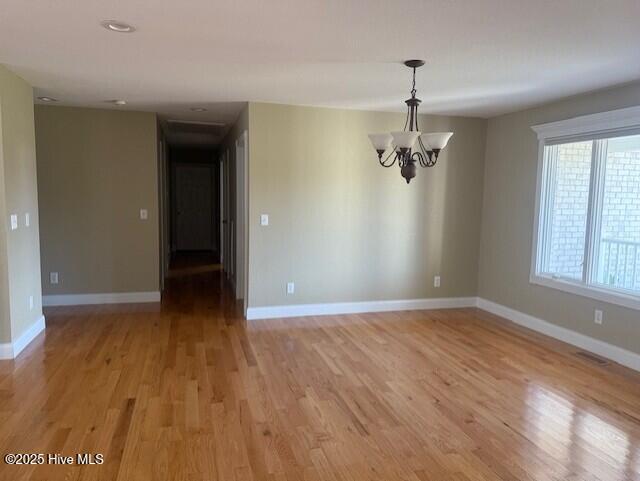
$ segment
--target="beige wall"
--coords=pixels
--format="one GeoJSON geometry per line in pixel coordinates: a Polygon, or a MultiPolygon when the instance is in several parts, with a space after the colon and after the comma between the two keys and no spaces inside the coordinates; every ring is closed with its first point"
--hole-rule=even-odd
{"type": "Polygon", "coordinates": [[[616,345],[640,353],[639,312],[551,289],[530,284],[529,279],[534,218],[538,145],[536,135],[531,129],[533,125],[640,104],[640,82],[614,89],[574,97],[537,108],[492,119],[488,123],[479,286],[480,296],[558,325],[616,345]],[[596,306],[604,310],[604,325],[594,325],[593,319],[596,306]]]}
{"type": "Polygon", "coordinates": [[[45,294],[73,294],[159,291],[158,167],[156,116],[148,113],[47,106],[36,106],[36,132],[39,178],[38,188],[40,201],[43,289],[45,294]],[[49,285],[49,274],[53,271],[59,272],[59,285],[49,285]],[[143,208],[148,209],[148,221],[139,220],[139,212],[143,208]]]}
{"type": "Polygon", "coordinates": [[[34,132],[33,94],[31,86],[4,67],[0,65],[0,185],[0,219],[3,223],[0,232],[0,342],[13,342],[42,316],[39,257],[38,209],[36,163],[34,132]],[[18,214],[19,228],[13,231],[9,229],[9,218],[11,214],[18,214]],[[30,213],[30,227],[25,227],[25,213],[30,213]],[[28,296],[33,296],[34,308],[30,309],[28,296]]]}
{"type": "Polygon", "coordinates": [[[408,186],[396,167],[385,169],[378,165],[377,157],[367,138],[368,133],[401,129],[404,124],[404,115],[400,114],[249,103],[250,155],[250,210],[249,307],[261,306],[328,302],[385,300],[476,295],[486,121],[478,119],[424,116],[420,119],[424,130],[456,132],[435,168],[421,170],[408,186]],[[270,225],[262,228],[258,222],[262,212],[270,215],[270,225]],[[287,281],[295,282],[296,294],[286,295],[287,281]],[[433,277],[438,274],[442,276],[442,288],[433,288],[433,277]]]}

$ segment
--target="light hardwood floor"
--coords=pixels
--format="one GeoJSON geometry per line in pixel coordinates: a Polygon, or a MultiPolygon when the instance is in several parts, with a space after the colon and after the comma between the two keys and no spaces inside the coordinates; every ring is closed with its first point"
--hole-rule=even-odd
{"type": "Polygon", "coordinates": [[[640,376],[616,365],[601,367],[574,354],[576,349],[512,326],[482,311],[464,309],[243,322],[218,271],[171,279],[163,306],[102,306],[48,309],[46,331],[15,361],[0,361],[0,453],[103,453],[106,463],[100,466],[0,466],[1,480],[170,480],[272,481],[424,480],[586,480],[597,481],[640,480],[640,376]]]}

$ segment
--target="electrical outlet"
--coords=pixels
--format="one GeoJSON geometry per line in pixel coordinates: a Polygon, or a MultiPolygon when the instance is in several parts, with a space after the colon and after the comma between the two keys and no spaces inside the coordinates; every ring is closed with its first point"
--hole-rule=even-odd
{"type": "Polygon", "coordinates": [[[10,217],[11,230],[15,230],[18,229],[18,216],[15,214],[11,214],[10,217]]]}
{"type": "Polygon", "coordinates": [[[32,295],[30,296],[29,297],[29,309],[32,310],[33,310],[34,306],[34,299],[32,295]]]}
{"type": "Polygon", "coordinates": [[[58,272],[51,272],[50,275],[50,283],[53,284],[58,284],[58,280],[59,280],[58,276],[58,272]]]}
{"type": "Polygon", "coordinates": [[[294,282],[288,282],[287,285],[287,294],[293,294],[295,291],[295,286],[294,282]]]}
{"type": "Polygon", "coordinates": [[[269,224],[269,215],[267,214],[261,214],[260,221],[260,225],[263,226],[268,226],[269,224]]]}
{"type": "Polygon", "coordinates": [[[602,325],[603,323],[603,311],[601,310],[597,310],[597,308],[594,312],[594,322],[597,324],[602,325]]]}
{"type": "Polygon", "coordinates": [[[440,276],[435,276],[434,279],[434,287],[438,288],[439,287],[441,286],[441,280],[440,276]]]}
{"type": "Polygon", "coordinates": [[[148,218],[148,210],[146,209],[140,209],[140,219],[143,220],[147,220],[148,218]]]}

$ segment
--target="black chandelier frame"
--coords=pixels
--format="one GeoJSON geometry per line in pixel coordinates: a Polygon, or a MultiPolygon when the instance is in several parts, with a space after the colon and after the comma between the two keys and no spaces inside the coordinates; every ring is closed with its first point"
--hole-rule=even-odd
{"type": "MultiPolygon", "coordinates": [[[[407,180],[407,184],[415,175],[416,168],[415,166],[416,162],[423,168],[431,167],[435,166],[441,149],[430,149],[426,147],[419,136],[417,140],[419,146],[419,150],[413,150],[409,148],[395,148],[383,161],[384,150],[377,150],[380,165],[386,168],[392,167],[397,161],[403,175],[407,180]]],[[[417,92],[416,87],[416,69],[424,65],[424,60],[409,60],[403,63],[413,70],[411,97],[404,102],[407,104],[407,115],[403,131],[407,131],[408,126],[410,131],[419,132],[418,119],[418,106],[422,103],[420,99],[416,97],[417,92]]]]}

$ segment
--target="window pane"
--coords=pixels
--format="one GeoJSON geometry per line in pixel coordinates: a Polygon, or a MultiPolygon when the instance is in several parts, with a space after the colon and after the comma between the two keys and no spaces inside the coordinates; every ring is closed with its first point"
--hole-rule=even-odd
{"type": "Polygon", "coordinates": [[[588,141],[548,146],[549,176],[547,180],[550,184],[547,212],[545,242],[547,243],[543,269],[546,273],[581,280],[583,275],[585,243],[590,184],[591,158],[593,141],[588,141]]]}
{"type": "Polygon", "coordinates": [[[602,207],[601,227],[599,235],[599,246],[597,250],[596,279],[597,283],[640,292],[640,135],[603,140],[606,155],[602,207]]]}

